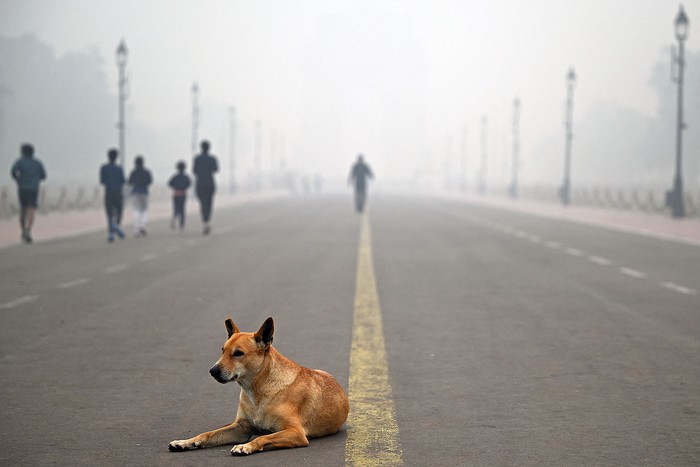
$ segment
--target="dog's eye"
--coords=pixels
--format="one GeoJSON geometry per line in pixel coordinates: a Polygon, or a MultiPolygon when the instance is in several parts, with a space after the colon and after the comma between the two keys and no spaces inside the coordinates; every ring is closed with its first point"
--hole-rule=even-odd
{"type": "Polygon", "coordinates": [[[244,352],[238,349],[234,351],[233,356],[236,357],[240,357],[244,355],[244,352]]]}

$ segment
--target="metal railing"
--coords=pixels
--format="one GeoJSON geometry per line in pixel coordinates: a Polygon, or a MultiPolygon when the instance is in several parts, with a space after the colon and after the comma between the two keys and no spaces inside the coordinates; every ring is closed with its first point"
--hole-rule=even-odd
{"type": "MultiPolygon", "coordinates": [[[[581,188],[573,189],[571,195],[571,204],[576,205],[618,210],[633,211],[667,215],[671,215],[671,210],[665,203],[665,194],[664,190],[642,189],[617,189],[606,187],[597,187],[595,188],[581,188]]],[[[523,199],[530,199],[545,202],[560,203],[556,188],[543,186],[521,187],[520,194],[523,199]]],[[[684,196],[687,217],[700,217],[700,192],[685,191],[684,196]]]]}
{"type": "MultiPolygon", "coordinates": [[[[91,187],[83,186],[68,187],[64,186],[57,187],[49,186],[41,186],[39,195],[38,212],[45,214],[56,211],[81,210],[101,208],[103,204],[103,188],[96,185],[91,187]]],[[[4,185],[0,190],[0,218],[12,217],[18,215],[19,209],[19,202],[17,196],[16,189],[11,189],[4,185]]],[[[154,187],[149,190],[151,200],[157,201],[167,199],[171,191],[162,187],[154,187]]]]}
{"type": "MultiPolygon", "coordinates": [[[[582,206],[670,215],[670,210],[665,204],[665,194],[662,190],[642,189],[578,188],[571,191],[571,204],[582,206]]],[[[100,208],[103,204],[103,189],[99,186],[54,187],[49,185],[41,188],[38,211],[45,214],[54,211],[82,210],[100,208]]],[[[521,198],[550,203],[560,203],[555,187],[544,186],[522,186],[519,191],[521,198]]],[[[4,185],[0,190],[0,219],[18,215],[19,207],[16,190],[4,185]]],[[[685,196],[686,217],[700,218],[700,192],[686,191],[685,196]]],[[[170,190],[165,187],[153,187],[150,191],[150,200],[157,201],[169,199],[170,190]]],[[[504,190],[503,196],[508,195],[504,190]]]]}

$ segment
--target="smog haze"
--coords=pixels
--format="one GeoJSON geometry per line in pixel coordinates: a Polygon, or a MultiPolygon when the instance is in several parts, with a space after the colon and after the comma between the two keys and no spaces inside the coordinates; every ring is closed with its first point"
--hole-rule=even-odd
{"type": "MultiPolygon", "coordinates": [[[[256,137],[260,144],[262,173],[287,172],[322,176],[329,186],[343,182],[357,153],[363,153],[375,172],[378,184],[438,188],[450,183],[466,162],[467,182],[475,180],[483,151],[487,153],[490,182],[506,185],[510,171],[514,98],[520,99],[520,169],[523,184],[557,185],[563,168],[566,74],[575,69],[573,168],[574,183],[589,185],[660,186],[671,181],[674,154],[676,86],[671,80],[671,53],[678,2],[650,0],[586,1],[322,1],[224,1],[0,0],[0,165],[9,168],[23,142],[32,142],[49,170],[49,183],[73,182],[96,183],[97,167],[104,161],[107,148],[117,146],[117,69],[114,52],[122,38],[128,47],[128,98],[126,102],[127,162],[142,153],[157,179],[164,182],[179,159],[191,160],[192,84],[197,82],[201,107],[198,136],[212,141],[212,150],[222,161],[222,178],[229,178],[229,155],[235,155],[235,177],[241,185],[253,175],[256,137]],[[231,109],[235,109],[234,147],[229,146],[231,109]]],[[[686,48],[686,91],[685,174],[688,190],[700,188],[700,25],[700,0],[683,2],[691,23],[686,48]]]]}

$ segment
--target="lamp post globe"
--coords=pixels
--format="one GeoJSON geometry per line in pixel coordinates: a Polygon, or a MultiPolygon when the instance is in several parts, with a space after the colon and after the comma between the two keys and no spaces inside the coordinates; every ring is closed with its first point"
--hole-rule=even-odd
{"type": "Polygon", "coordinates": [[[674,23],[676,39],[680,42],[683,42],[687,39],[689,30],[689,21],[687,16],[682,5],[681,4],[674,23]]]}
{"type": "Polygon", "coordinates": [[[116,50],[116,61],[118,66],[121,67],[125,66],[127,62],[128,52],[124,39],[122,39],[119,45],[116,50]]]}
{"type": "Polygon", "coordinates": [[[576,89],[575,88],[576,81],[577,77],[574,68],[570,68],[566,78],[567,84],[571,89],[572,90],[576,89]]]}

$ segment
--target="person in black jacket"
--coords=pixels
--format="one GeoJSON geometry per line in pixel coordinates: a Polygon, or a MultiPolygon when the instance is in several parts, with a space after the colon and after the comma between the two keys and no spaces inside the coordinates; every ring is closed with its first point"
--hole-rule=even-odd
{"type": "Polygon", "coordinates": [[[210,144],[207,140],[201,141],[201,153],[194,158],[193,172],[196,177],[196,191],[200,204],[201,217],[204,225],[203,234],[208,235],[211,229],[210,223],[215,187],[214,175],[218,170],[217,160],[214,156],[209,154],[210,144]]]}
{"type": "Polygon", "coordinates": [[[355,202],[355,206],[358,213],[363,211],[367,196],[367,180],[373,178],[373,174],[369,166],[364,162],[363,155],[359,153],[356,163],[352,166],[349,178],[348,183],[354,185],[355,202]]]}
{"type": "Polygon", "coordinates": [[[189,176],[185,174],[186,165],[184,161],[179,161],[176,166],[177,173],[171,177],[168,184],[173,190],[173,217],[171,221],[171,228],[174,229],[179,220],[179,227],[180,231],[184,230],[185,222],[185,210],[187,190],[191,186],[191,181],[189,176]]]}
{"type": "Polygon", "coordinates": [[[121,224],[123,205],[123,188],[125,181],[125,177],[122,167],[116,163],[118,155],[117,149],[108,149],[108,163],[102,165],[100,169],[100,182],[104,187],[104,205],[107,218],[108,242],[113,243],[115,234],[122,239],[125,237],[121,228],[121,224]]]}
{"type": "Polygon", "coordinates": [[[135,159],[135,167],[129,176],[128,183],[131,187],[132,202],[134,217],[134,235],[137,237],[147,235],[146,224],[147,220],[148,198],[148,188],[152,181],[151,173],[144,166],[144,157],[139,155],[135,159]]]}
{"type": "Polygon", "coordinates": [[[43,164],[39,160],[34,157],[34,147],[30,144],[25,144],[21,146],[21,158],[15,161],[11,169],[11,174],[18,186],[18,196],[20,204],[20,214],[19,218],[21,229],[21,239],[27,243],[32,243],[31,231],[33,224],[35,215],[35,211],[38,205],[39,188],[40,182],[46,178],[46,173],[43,164]]]}

